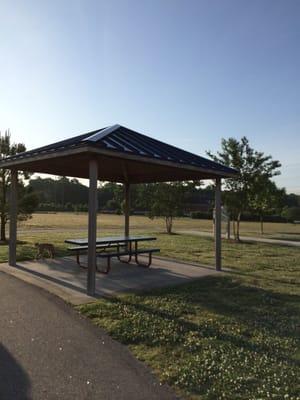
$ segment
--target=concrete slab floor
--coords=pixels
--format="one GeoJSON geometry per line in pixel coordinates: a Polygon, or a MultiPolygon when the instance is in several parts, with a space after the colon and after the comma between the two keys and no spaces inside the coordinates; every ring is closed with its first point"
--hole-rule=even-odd
{"type": "MultiPolygon", "coordinates": [[[[86,294],[87,271],[77,265],[73,257],[64,257],[62,258],[37,260],[18,262],[17,267],[11,267],[6,263],[0,263],[0,271],[10,274],[32,284],[39,286],[56,295],[62,298],[66,301],[74,305],[88,303],[94,301],[103,296],[112,296],[130,291],[137,292],[154,288],[170,286],[179,284],[206,276],[219,273],[213,267],[203,266],[154,257],[153,262],[150,268],[146,268],[140,267],[133,263],[126,264],[113,259],[110,273],[106,275],[96,272],[96,297],[91,297],[86,294]]],[[[83,264],[85,262],[84,257],[82,257],[83,264]]]]}

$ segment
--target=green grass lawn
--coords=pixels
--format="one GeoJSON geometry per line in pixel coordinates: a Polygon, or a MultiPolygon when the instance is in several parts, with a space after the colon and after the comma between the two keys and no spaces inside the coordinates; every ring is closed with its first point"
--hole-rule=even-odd
{"type": "MultiPolygon", "coordinates": [[[[230,267],[231,271],[216,277],[208,277],[194,282],[171,288],[150,291],[139,295],[124,295],[116,298],[102,300],[94,304],[79,307],[78,310],[107,331],[116,339],[129,346],[134,354],[153,368],[161,381],[166,382],[187,398],[196,399],[300,399],[300,362],[299,339],[300,317],[300,249],[260,244],[239,244],[224,242],[224,267],[230,267]]],[[[169,235],[159,234],[158,243],[164,256],[209,264],[213,262],[213,242],[209,239],[186,235],[169,235]]]]}
{"type": "MultiPolygon", "coordinates": [[[[87,213],[52,213],[47,214],[43,213],[35,213],[32,218],[24,222],[19,226],[23,230],[35,230],[54,229],[68,231],[81,229],[86,230],[87,226],[87,213]]],[[[264,229],[265,233],[262,237],[292,240],[300,240],[300,224],[284,223],[264,223],[264,229]]],[[[157,218],[152,220],[144,216],[130,216],[130,222],[131,228],[135,231],[161,232],[165,231],[165,224],[163,218],[157,218]]],[[[205,220],[186,218],[176,218],[174,222],[174,231],[195,231],[212,232],[212,220],[205,220]]],[[[119,215],[98,214],[98,228],[105,231],[108,230],[114,232],[122,230],[124,223],[124,217],[119,215]]],[[[241,221],[241,235],[250,236],[256,236],[260,237],[260,224],[257,222],[247,222],[241,221]]]]}
{"type": "MultiPolygon", "coordinates": [[[[223,266],[231,271],[176,287],[150,291],[139,295],[125,295],[110,299],[104,299],[96,303],[79,307],[79,311],[110,333],[114,338],[127,345],[138,358],[146,362],[155,372],[161,381],[169,383],[184,397],[192,399],[281,399],[300,399],[300,352],[299,347],[300,325],[300,249],[274,245],[238,243],[223,241],[223,266]]],[[[157,246],[161,248],[161,256],[204,264],[214,264],[213,241],[209,238],[183,234],[177,235],[167,235],[163,233],[160,224],[158,230],[139,219],[135,219],[133,233],[154,233],[157,237],[157,246]]],[[[33,245],[36,241],[54,243],[58,256],[67,254],[63,241],[68,237],[81,237],[86,226],[73,216],[72,225],[57,215],[52,221],[49,217],[44,228],[41,221],[34,227],[35,220],[28,221],[19,237],[25,243],[18,246],[18,259],[31,259],[35,253],[33,245]]],[[[103,235],[120,233],[122,218],[113,216],[111,225],[106,219],[99,233],[103,235]]],[[[0,261],[7,261],[7,246],[0,246],[0,261]]],[[[189,223],[183,220],[182,225],[189,223]]]]}

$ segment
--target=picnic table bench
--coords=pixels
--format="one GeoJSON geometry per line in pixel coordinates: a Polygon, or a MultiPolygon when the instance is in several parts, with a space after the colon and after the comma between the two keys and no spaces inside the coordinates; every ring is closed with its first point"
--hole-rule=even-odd
{"type": "MultiPolygon", "coordinates": [[[[152,260],[152,254],[161,250],[157,248],[152,248],[138,249],[138,243],[146,241],[151,241],[156,240],[156,237],[150,236],[122,236],[118,237],[112,237],[96,238],[96,257],[102,259],[107,259],[107,265],[105,270],[99,270],[97,265],[97,271],[107,274],[109,273],[111,266],[111,258],[115,257],[118,258],[120,262],[130,263],[133,256],[137,265],[144,267],[150,267],[152,260]],[[142,254],[148,254],[148,263],[140,263],[138,256],[142,254]],[[127,255],[128,258],[124,259],[127,255]],[[109,251],[113,249],[115,251],[109,251]]],[[[80,255],[88,253],[88,239],[68,239],[64,241],[75,246],[67,248],[70,251],[76,254],[76,261],[80,267],[84,267],[80,262],[80,255]]]]}

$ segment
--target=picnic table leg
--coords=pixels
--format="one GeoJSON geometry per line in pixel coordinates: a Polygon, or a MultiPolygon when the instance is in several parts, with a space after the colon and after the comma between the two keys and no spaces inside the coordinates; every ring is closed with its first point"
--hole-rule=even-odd
{"type": "Polygon", "coordinates": [[[108,274],[109,273],[111,266],[111,257],[108,257],[107,262],[107,270],[103,273],[108,274]]]}
{"type": "Polygon", "coordinates": [[[130,240],[129,244],[129,248],[130,254],[129,258],[128,263],[131,262],[132,256],[132,243],[130,240]]]}
{"type": "Polygon", "coordinates": [[[135,261],[137,265],[138,263],[139,265],[137,252],[138,248],[138,243],[139,242],[135,241],[135,261]]]}
{"type": "MultiPolygon", "coordinates": [[[[130,263],[132,258],[132,242],[129,242],[129,245],[127,242],[126,247],[127,251],[128,249],[128,244],[129,246],[129,253],[130,253],[127,260],[122,259],[121,256],[119,256],[117,257],[120,262],[126,263],[130,263]]],[[[117,250],[119,253],[119,246],[118,244],[117,250]]]]}
{"type": "Polygon", "coordinates": [[[86,266],[81,264],[80,261],[80,251],[79,249],[76,253],[76,261],[79,267],[86,269],[89,267],[86,266]]]}
{"type": "Polygon", "coordinates": [[[139,262],[138,257],[138,243],[139,242],[135,241],[135,261],[137,265],[143,267],[148,267],[146,268],[150,267],[150,266],[152,262],[152,252],[150,252],[148,253],[149,259],[148,257],[148,262],[147,264],[141,263],[139,262]]]}
{"type": "Polygon", "coordinates": [[[135,260],[138,266],[143,267],[149,268],[151,266],[152,262],[152,252],[149,252],[148,254],[149,258],[148,259],[148,263],[140,263],[138,259],[138,255],[136,252],[135,256],[135,260]]]}
{"type": "Polygon", "coordinates": [[[111,257],[107,257],[107,266],[106,270],[103,271],[103,270],[98,269],[98,266],[96,267],[97,271],[103,274],[108,274],[111,268],[111,257]]]}

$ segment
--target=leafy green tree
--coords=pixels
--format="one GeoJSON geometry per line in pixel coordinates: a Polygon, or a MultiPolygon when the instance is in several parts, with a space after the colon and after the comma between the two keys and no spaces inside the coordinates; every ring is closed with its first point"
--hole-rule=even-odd
{"type": "Polygon", "coordinates": [[[289,221],[292,222],[296,221],[300,221],[300,207],[288,207],[283,210],[282,215],[284,217],[289,221]]]}
{"type": "MultiPolygon", "coordinates": [[[[5,243],[6,239],[6,233],[5,231],[6,225],[9,219],[9,206],[8,199],[11,181],[11,175],[10,170],[0,169],[0,240],[5,243]]],[[[28,175],[20,172],[18,176],[18,219],[23,220],[29,218],[34,210],[38,203],[37,196],[28,188],[24,187],[24,179],[28,179],[28,175]]],[[[15,155],[26,150],[25,145],[21,143],[12,143],[10,133],[7,129],[3,135],[0,131],[0,159],[15,155]]]]}
{"type": "Polygon", "coordinates": [[[284,199],[284,206],[289,207],[300,207],[300,195],[297,195],[293,193],[289,193],[291,194],[285,194],[284,199]]]}
{"type": "Polygon", "coordinates": [[[149,217],[152,218],[160,216],[164,217],[166,226],[167,233],[170,234],[172,233],[173,221],[174,218],[182,213],[182,207],[184,194],[183,185],[178,182],[173,183],[160,183],[156,184],[154,189],[153,198],[149,210],[149,217]]]}
{"type": "Polygon", "coordinates": [[[41,204],[54,204],[53,210],[58,209],[70,203],[73,205],[86,204],[88,201],[88,187],[82,184],[76,179],[69,179],[65,177],[60,177],[57,179],[36,177],[30,180],[29,185],[38,194],[39,198],[41,204]]]}
{"type": "Polygon", "coordinates": [[[173,182],[169,183],[161,183],[146,185],[143,188],[143,196],[146,202],[145,206],[149,211],[149,218],[162,217],[165,219],[166,229],[167,233],[171,235],[172,231],[174,218],[182,215],[184,210],[184,202],[186,196],[197,183],[198,182],[173,182]]]}
{"type": "Polygon", "coordinates": [[[215,161],[230,167],[237,168],[240,172],[238,176],[232,179],[226,179],[224,182],[224,188],[223,199],[229,213],[234,222],[234,234],[236,240],[240,241],[240,222],[242,213],[250,209],[250,198],[255,189],[256,182],[260,179],[271,179],[272,177],[280,174],[278,168],[282,167],[279,161],[273,159],[271,155],[266,155],[262,152],[254,150],[250,145],[249,141],[246,137],[242,137],[240,141],[234,138],[222,139],[221,146],[221,151],[215,155],[210,151],[206,153],[215,161]]]}
{"type": "Polygon", "coordinates": [[[264,176],[259,176],[253,184],[251,193],[249,195],[249,204],[251,209],[255,213],[259,215],[260,219],[260,227],[261,235],[265,234],[264,233],[263,219],[265,215],[270,213],[275,210],[282,207],[284,197],[285,193],[285,189],[278,189],[275,183],[268,178],[264,176]]]}
{"type": "Polygon", "coordinates": [[[39,199],[36,193],[32,188],[27,185],[26,187],[23,182],[19,182],[18,187],[18,198],[19,196],[18,205],[18,220],[23,221],[31,218],[32,217],[32,213],[38,208],[39,203],[39,199]]]}

